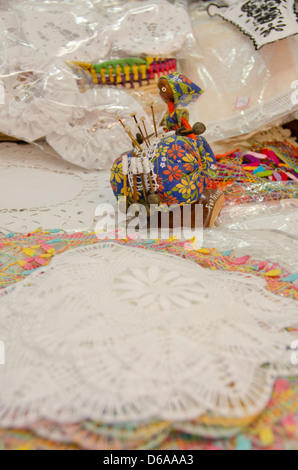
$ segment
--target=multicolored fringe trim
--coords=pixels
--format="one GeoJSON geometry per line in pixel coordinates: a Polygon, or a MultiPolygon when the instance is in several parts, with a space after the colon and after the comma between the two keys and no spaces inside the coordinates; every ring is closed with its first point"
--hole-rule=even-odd
{"type": "Polygon", "coordinates": [[[247,273],[261,277],[266,280],[268,290],[273,293],[298,300],[298,274],[289,272],[278,264],[267,260],[261,261],[253,259],[248,255],[243,257],[235,257],[233,250],[225,253],[220,253],[214,248],[195,249],[191,242],[170,239],[166,241],[162,240],[151,240],[123,239],[115,238],[115,233],[109,234],[103,233],[99,234],[82,232],[71,234],[58,230],[43,231],[39,230],[27,235],[12,233],[4,237],[0,237],[0,290],[26,278],[32,271],[50,263],[52,257],[65,251],[76,247],[108,241],[112,239],[116,243],[132,247],[173,254],[196,263],[203,267],[215,270],[228,271],[247,273]]]}
{"type": "Polygon", "coordinates": [[[160,75],[166,75],[177,70],[177,61],[173,58],[159,58],[153,57],[139,58],[131,57],[133,58],[117,59],[103,62],[99,64],[93,64],[82,62],[68,62],[71,67],[77,66],[88,72],[92,77],[95,85],[114,85],[129,88],[141,87],[150,85],[153,81],[155,83],[160,75]]]}
{"type": "Polygon", "coordinates": [[[298,450],[298,420],[297,416],[298,408],[298,378],[281,378],[276,381],[271,400],[264,411],[257,417],[252,417],[246,421],[225,420],[210,416],[201,417],[200,419],[181,423],[168,422],[129,423],[121,425],[111,425],[87,421],[73,425],[66,425],[49,422],[36,423],[33,427],[36,433],[42,426],[43,432],[47,429],[49,434],[55,432],[63,436],[64,443],[39,438],[33,431],[19,430],[8,430],[0,429],[0,450],[71,450],[82,449],[105,450],[142,450],[146,449],[167,450],[292,450],[298,450]]]}
{"type": "Polygon", "coordinates": [[[224,155],[216,155],[218,170],[218,176],[210,182],[210,187],[224,189],[227,204],[254,203],[284,199],[289,198],[298,198],[298,148],[293,146],[287,142],[271,142],[259,146],[255,145],[250,150],[238,152],[237,150],[224,155]]]}

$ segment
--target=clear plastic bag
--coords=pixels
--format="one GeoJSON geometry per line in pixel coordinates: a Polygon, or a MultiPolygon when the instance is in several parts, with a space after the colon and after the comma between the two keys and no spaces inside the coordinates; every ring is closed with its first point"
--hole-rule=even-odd
{"type": "Polygon", "coordinates": [[[227,204],[222,210],[219,217],[216,222],[216,227],[225,226],[226,228],[237,229],[267,229],[284,230],[293,235],[298,235],[298,199],[294,198],[290,199],[272,200],[269,201],[260,197],[260,201],[257,203],[246,203],[234,205],[227,204]],[[296,223],[293,225],[289,224],[290,219],[296,223]],[[295,221],[293,217],[295,212],[295,221]]]}
{"type": "MultiPolygon", "coordinates": [[[[169,55],[171,60],[187,39],[192,37],[189,17],[184,7],[174,5],[164,0],[138,2],[77,0],[61,2],[57,1],[20,0],[15,2],[3,2],[0,6],[0,79],[2,94],[0,105],[0,132],[28,142],[36,142],[42,146],[42,137],[65,159],[88,169],[100,169],[109,168],[114,160],[124,151],[131,147],[131,142],[116,118],[120,115],[124,123],[134,128],[134,122],[130,115],[134,111],[139,117],[144,116],[149,133],[153,128],[147,104],[153,101],[157,120],[161,121],[164,111],[164,106],[159,97],[156,84],[157,77],[164,70],[162,65],[154,70],[150,86],[138,87],[133,83],[116,83],[120,76],[111,77],[111,67],[105,68],[106,80],[99,82],[93,65],[117,57],[117,61],[130,54],[143,57],[158,51],[159,57],[169,55]],[[131,25],[134,19],[144,30],[140,37],[140,31],[131,25]]],[[[140,68],[129,65],[130,69],[129,77],[137,74],[137,82],[141,81],[140,68]]]]}
{"type": "Polygon", "coordinates": [[[265,46],[257,51],[249,37],[244,35],[238,28],[218,17],[210,17],[205,9],[202,9],[202,2],[191,4],[191,16],[193,29],[197,44],[196,48],[188,58],[182,60],[182,71],[206,91],[191,111],[192,120],[202,121],[207,126],[206,139],[213,142],[254,131],[261,127],[271,125],[279,120],[281,122],[289,120],[298,109],[297,88],[295,84],[298,74],[298,57],[297,53],[298,41],[297,35],[265,46]]]}

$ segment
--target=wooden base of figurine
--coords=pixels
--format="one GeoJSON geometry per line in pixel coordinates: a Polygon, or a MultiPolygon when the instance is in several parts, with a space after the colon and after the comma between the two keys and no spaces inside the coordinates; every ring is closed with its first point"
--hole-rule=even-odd
{"type": "Polygon", "coordinates": [[[181,206],[170,209],[170,211],[165,213],[161,212],[155,214],[155,217],[148,218],[148,227],[161,229],[163,227],[172,229],[182,227],[180,228],[186,227],[194,229],[203,228],[211,228],[213,227],[220,212],[224,204],[225,198],[223,192],[219,190],[206,190],[200,200],[189,205],[181,206]]]}

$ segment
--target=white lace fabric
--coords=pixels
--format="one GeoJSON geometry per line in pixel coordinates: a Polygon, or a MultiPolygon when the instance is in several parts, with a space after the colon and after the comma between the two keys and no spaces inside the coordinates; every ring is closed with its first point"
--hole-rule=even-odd
{"type": "Polygon", "coordinates": [[[47,134],[46,140],[65,160],[90,170],[96,169],[97,170],[110,169],[116,159],[123,153],[129,150],[132,146],[130,138],[125,134],[124,130],[117,119],[117,115],[120,115],[123,121],[128,125],[133,126],[133,131],[135,130],[134,121],[129,115],[133,110],[139,117],[143,116],[148,130],[151,130],[152,125],[151,120],[142,107],[133,96],[121,89],[104,87],[99,89],[93,90],[86,97],[86,101],[82,107],[72,107],[72,114],[69,120],[62,123],[58,127],[47,134]]]}
{"type": "Polygon", "coordinates": [[[51,57],[31,47],[24,45],[19,45],[0,52],[0,84],[5,92],[5,102],[0,101],[0,131],[21,140],[29,142],[45,137],[54,150],[66,160],[89,170],[110,169],[115,159],[131,147],[131,141],[117,120],[117,115],[121,115],[123,121],[130,125],[134,122],[129,115],[133,111],[137,113],[138,117],[144,116],[148,130],[153,126],[143,107],[133,96],[122,89],[108,87],[87,89],[84,94],[80,92],[75,75],[67,64],[63,60],[51,57]]]}
{"type": "Polygon", "coordinates": [[[130,2],[125,4],[114,25],[114,32],[112,38],[112,42],[113,50],[134,56],[144,54],[156,56],[172,55],[180,50],[185,42],[188,36],[192,34],[192,29],[188,13],[185,8],[170,4],[169,2],[156,0],[154,1],[130,2]]]}
{"type": "Polygon", "coordinates": [[[0,194],[1,205],[0,210],[0,231],[7,232],[29,232],[41,227],[45,229],[88,230],[95,230],[96,208],[103,203],[115,204],[114,197],[109,182],[109,174],[105,172],[88,172],[68,163],[61,159],[48,146],[43,148],[52,155],[47,154],[34,145],[20,145],[9,143],[1,143],[0,148],[0,173],[1,177],[0,194]]]}
{"type": "Polygon", "coordinates": [[[36,0],[17,0],[5,2],[2,0],[0,6],[0,22],[1,28],[0,33],[2,41],[7,45],[15,44],[28,45],[34,50],[42,52],[49,57],[54,58],[58,57],[64,60],[71,60],[95,62],[103,58],[109,53],[111,45],[111,24],[105,15],[92,9],[88,3],[81,0],[74,0],[70,3],[58,1],[47,2],[36,0]]]}
{"type": "Polygon", "coordinates": [[[266,290],[264,281],[245,275],[209,271],[191,262],[166,255],[106,243],[74,250],[55,258],[50,266],[39,270],[9,291],[0,300],[0,324],[1,338],[6,346],[6,365],[0,368],[0,426],[25,426],[44,418],[61,422],[75,422],[86,419],[108,422],[121,422],[154,418],[174,420],[192,419],[208,411],[220,416],[241,418],[256,414],[264,408],[270,396],[277,374],[294,374],[298,371],[291,368],[289,347],[294,337],[284,328],[298,326],[296,301],[275,296],[266,290]]]}

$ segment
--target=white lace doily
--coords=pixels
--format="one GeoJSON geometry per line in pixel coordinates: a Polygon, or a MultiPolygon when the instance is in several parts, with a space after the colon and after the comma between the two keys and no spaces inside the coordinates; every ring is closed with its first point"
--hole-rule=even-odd
{"type": "Polygon", "coordinates": [[[6,350],[6,365],[0,368],[0,426],[23,426],[43,418],[66,422],[73,422],[88,418],[101,421],[116,422],[157,417],[163,419],[190,419],[208,411],[227,417],[246,417],[260,412],[269,399],[276,374],[298,373],[290,364],[291,353],[288,349],[294,337],[283,328],[298,326],[296,301],[275,296],[266,290],[264,281],[249,276],[207,270],[191,262],[167,255],[118,246],[108,243],[81,248],[56,257],[49,267],[40,269],[1,299],[0,331],[6,350]],[[263,366],[269,362],[273,367],[263,366]]]}
{"type": "Polygon", "coordinates": [[[142,3],[136,2],[128,2],[123,8],[119,16],[118,21],[114,26],[115,31],[113,34],[113,49],[133,56],[143,54],[152,55],[154,56],[159,55],[163,56],[172,54],[180,50],[184,43],[188,35],[192,33],[189,15],[185,9],[163,1],[142,1],[142,3]]]}
{"type": "MultiPolygon", "coordinates": [[[[116,202],[109,184],[109,175],[105,172],[87,172],[56,157],[48,155],[36,146],[28,145],[7,144],[1,143],[0,148],[0,198],[1,202],[0,215],[0,231],[10,232],[12,231],[29,232],[41,227],[45,229],[86,230],[94,230],[96,208],[99,204],[116,202]]],[[[49,148],[45,147],[45,150],[56,154],[49,148]]]]}
{"type": "Polygon", "coordinates": [[[128,93],[122,89],[103,87],[89,92],[83,107],[73,107],[71,117],[65,122],[48,133],[46,137],[47,142],[66,160],[87,169],[110,169],[116,159],[123,153],[132,148],[132,144],[130,139],[125,133],[123,128],[117,119],[117,115],[120,115],[123,121],[131,126],[135,136],[138,130],[135,127],[134,122],[130,115],[132,111],[136,112],[138,117],[145,116],[145,122],[149,133],[152,127],[152,122],[140,104],[128,93]]]}
{"type": "MultiPolygon", "coordinates": [[[[0,107],[0,132],[31,142],[44,136],[72,118],[73,108],[82,105],[83,97],[78,88],[75,77],[69,67],[62,61],[58,59],[54,60],[33,48],[23,45],[17,45],[0,52],[0,79],[3,85],[5,93],[4,103],[0,107]]],[[[93,104],[91,99],[89,105],[93,104]]]]}
{"type": "Polygon", "coordinates": [[[4,103],[0,105],[0,132],[30,142],[46,136],[48,143],[66,160],[87,169],[110,169],[115,159],[131,148],[131,141],[116,118],[120,114],[123,121],[134,127],[134,120],[129,116],[132,111],[136,112],[138,117],[145,116],[148,132],[152,127],[151,121],[144,109],[132,95],[121,89],[106,87],[89,89],[81,94],[77,85],[76,78],[69,66],[61,60],[52,58],[32,48],[22,45],[9,48],[4,52],[0,52],[0,84],[5,93],[4,103]]]}
{"type": "Polygon", "coordinates": [[[83,6],[76,2],[76,4],[66,4],[61,2],[51,3],[37,2],[32,6],[26,4],[29,2],[24,2],[19,8],[22,16],[22,27],[26,41],[29,44],[53,57],[60,57],[66,60],[72,60],[95,63],[106,56],[109,52],[111,40],[111,26],[106,18],[98,14],[94,11],[83,6]]]}

